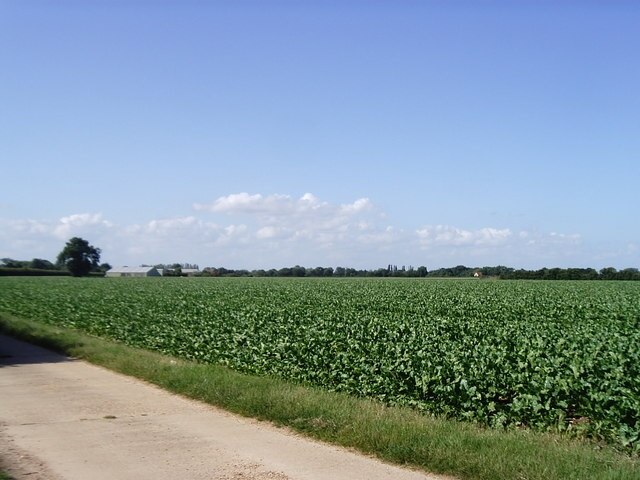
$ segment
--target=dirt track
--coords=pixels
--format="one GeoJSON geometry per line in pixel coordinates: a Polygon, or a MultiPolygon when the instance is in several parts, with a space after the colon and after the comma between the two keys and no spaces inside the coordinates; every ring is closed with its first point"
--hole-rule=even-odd
{"type": "Polygon", "coordinates": [[[376,460],[339,448],[312,441],[267,424],[236,416],[210,406],[174,395],[150,385],[77,360],[73,360],[0,335],[0,459],[15,478],[34,480],[169,479],[272,480],[361,479],[418,480],[442,478],[387,465],[376,460]]]}

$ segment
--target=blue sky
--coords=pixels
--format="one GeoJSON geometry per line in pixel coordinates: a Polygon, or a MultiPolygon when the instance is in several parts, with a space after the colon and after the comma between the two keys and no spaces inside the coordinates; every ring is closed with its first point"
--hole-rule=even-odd
{"type": "Polygon", "coordinates": [[[70,236],[82,236],[103,250],[102,259],[112,264],[186,262],[233,268],[277,268],[292,264],[376,268],[390,263],[429,267],[498,265],[531,268],[558,266],[640,267],[640,224],[637,213],[640,172],[640,4],[631,1],[483,2],[407,1],[21,1],[0,1],[0,144],[0,257],[53,259],[70,236]]]}

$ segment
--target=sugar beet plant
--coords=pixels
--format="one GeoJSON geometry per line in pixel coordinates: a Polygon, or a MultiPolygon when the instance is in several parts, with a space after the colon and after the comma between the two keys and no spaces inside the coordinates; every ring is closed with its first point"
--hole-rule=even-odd
{"type": "Polygon", "coordinates": [[[566,431],[613,443],[637,454],[640,450],[640,283],[600,282],[453,281],[386,279],[122,279],[0,278],[0,311],[65,326],[139,346],[198,361],[220,363],[247,373],[275,375],[298,382],[414,407],[426,412],[503,427],[523,426],[541,430],[566,431]]]}

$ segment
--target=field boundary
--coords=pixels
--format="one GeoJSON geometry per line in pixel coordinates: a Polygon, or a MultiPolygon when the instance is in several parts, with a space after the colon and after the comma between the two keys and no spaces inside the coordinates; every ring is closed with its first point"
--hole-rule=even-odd
{"type": "Polygon", "coordinates": [[[637,459],[630,458],[608,447],[571,439],[565,436],[535,433],[528,431],[497,431],[465,423],[422,415],[407,408],[387,407],[374,401],[297,385],[274,378],[241,374],[222,366],[198,364],[94,337],[66,328],[57,327],[0,313],[0,330],[8,334],[155,384],[175,393],[206,402],[242,415],[272,422],[317,439],[352,448],[393,463],[415,467],[429,472],[452,475],[462,479],[600,479],[640,479],[640,466],[637,459]]]}

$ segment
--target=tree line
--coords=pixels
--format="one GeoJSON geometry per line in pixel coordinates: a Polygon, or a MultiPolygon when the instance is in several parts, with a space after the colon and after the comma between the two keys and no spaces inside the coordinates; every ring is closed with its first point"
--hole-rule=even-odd
{"type": "Polygon", "coordinates": [[[619,271],[612,267],[603,268],[599,271],[592,268],[544,268],[537,270],[516,269],[504,266],[467,267],[463,265],[447,268],[441,268],[429,271],[423,266],[418,267],[398,268],[394,265],[390,265],[386,268],[380,268],[371,270],[340,267],[321,267],[307,268],[297,265],[278,269],[237,270],[220,267],[208,267],[203,269],[200,276],[216,277],[360,277],[451,278],[469,278],[476,277],[508,279],[545,280],[640,280],[640,271],[636,268],[627,268],[619,271]]]}
{"type": "Polygon", "coordinates": [[[546,280],[640,280],[640,271],[636,268],[629,268],[618,270],[612,267],[603,268],[599,271],[593,268],[543,268],[535,270],[515,269],[510,267],[502,266],[473,268],[461,265],[451,268],[443,268],[430,271],[427,276],[432,277],[471,277],[475,276],[505,279],[546,280]]]}
{"type": "Polygon", "coordinates": [[[525,270],[521,269],[503,273],[499,278],[508,279],[547,280],[633,280],[637,281],[640,280],[640,271],[636,268],[627,268],[620,270],[612,267],[608,267],[597,271],[592,268],[544,268],[537,270],[525,270]]]}
{"type": "Polygon", "coordinates": [[[312,268],[296,265],[292,267],[285,267],[278,269],[273,268],[267,270],[263,269],[249,270],[243,269],[237,270],[220,267],[205,267],[199,276],[220,277],[329,277],[426,277],[428,272],[427,268],[423,266],[416,268],[411,267],[407,268],[390,265],[386,268],[379,268],[370,270],[350,268],[339,266],[335,268],[331,267],[312,267],[312,268]]]}
{"type": "MultiPolygon", "coordinates": [[[[277,269],[237,270],[220,267],[206,267],[197,275],[208,277],[403,277],[408,278],[443,277],[447,278],[484,277],[506,279],[547,280],[640,280],[640,271],[636,268],[627,268],[619,270],[609,266],[598,271],[592,268],[545,268],[534,270],[516,269],[504,266],[469,267],[462,265],[449,268],[441,268],[429,271],[426,266],[408,267],[388,264],[386,268],[379,268],[370,270],[341,267],[303,267],[299,265],[277,269]]],[[[45,259],[35,258],[30,261],[22,261],[5,258],[0,259],[0,274],[9,275],[30,274],[35,275],[58,274],[69,274],[75,276],[83,276],[91,274],[101,275],[112,267],[106,263],[99,264],[101,251],[82,238],[74,237],[67,242],[58,256],[55,264],[45,259]]],[[[174,264],[165,270],[180,276],[182,268],[197,269],[195,264],[174,264]]]]}

